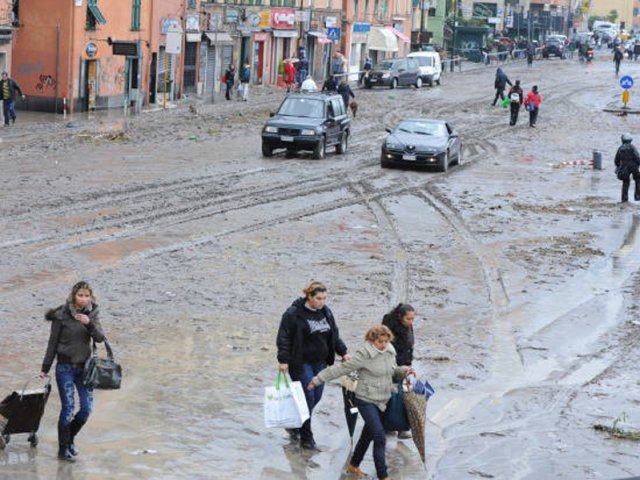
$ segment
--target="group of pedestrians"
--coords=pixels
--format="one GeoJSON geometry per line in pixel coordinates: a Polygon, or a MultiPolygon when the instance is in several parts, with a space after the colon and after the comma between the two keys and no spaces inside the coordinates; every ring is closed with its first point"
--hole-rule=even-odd
{"type": "MultiPolygon", "coordinates": [[[[247,101],[249,96],[249,88],[251,77],[250,65],[246,61],[242,66],[238,80],[237,97],[243,101],[247,101]]],[[[226,100],[231,100],[233,94],[233,90],[236,83],[236,70],[234,65],[230,63],[226,69],[222,80],[226,87],[225,96],[226,100]]]]}
{"type": "Polygon", "coordinates": [[[524,105],[529,113],[529,126],[535,128],[538,116],[539,108],[542,101],[542,97],[538,90],[538,86],[534,85],[529,93],[525,97],[520,80],[516,80],[514,85],[510,80],[506,74],[501,68],[497,68],[494,84],[495,92],[495,96],[491,105],[495,107],[498,99],[505,100],[505,91],[507,84],[511,87],[508,92],[507,97],[510,108],[510,126],[516,126],[520,109],[524,105]]]}
{"type": "MultiPolygon", "coordinates": [[[[299,442],[303,449],[318,450],[312,430],[313,411],[322,398],[324,384],[332,380],[354,372],[359,373],[355,392],[357,408],[365,424],[347,467],[347,473],[357,478],[366,478],[365,474],[359,467],[371,443],[373,443],[373,454],[377,478],[391,480],[388,474],[385,457],[386,433],[383,424],[383,416],[395,388],[395,383],[413,372],[412,366],[414,341],[413,326],[416,311],[409,304],[401,304],[384,316],[383,322],[369,328],[364,337],[364,344],[352,355],[348,353],[348,348],[340,336],[337,323],[332,312],[327,305],[327,288],[322,283],[314,282],[303,289],[303,296],[295,300],[282,316],[277,335],[277,357],[280,371],[289,373],[293,380],[300,381],[304,389],[310,417],[299,429],[287,429],[291,439],[299,442]],[[335,363],[336,355],[342,358],[340,363],[335,363]]],[[[407,432],[401,433],[400,438],[407,438],[407,432]]]]}

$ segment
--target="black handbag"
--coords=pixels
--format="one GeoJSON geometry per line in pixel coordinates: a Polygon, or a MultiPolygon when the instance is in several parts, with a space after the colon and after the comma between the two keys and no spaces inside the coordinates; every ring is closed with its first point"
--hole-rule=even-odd
{"type": "Polygon", "coordinates": [[[114,361],[113,352],[106,338],[104,342],[107,352],[107,358],[101,358],[97,356],[97,350],[96,341],[93,342],[92,355],[85,363],[83,375],[83,382],[86,387],[95,389],[108,390],[120,389],[122,377],[122,370],[120,365],[114,361]]]}

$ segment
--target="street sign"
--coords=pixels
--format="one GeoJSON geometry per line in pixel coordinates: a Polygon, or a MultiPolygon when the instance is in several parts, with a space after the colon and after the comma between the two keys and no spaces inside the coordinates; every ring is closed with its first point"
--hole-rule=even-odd
{"type": "Polygon", "coordinates": [[[632,88],[634,83],[633,79],[632,77],[627,75],[622,77],[619,82],[621,87],[626,90],[632,88]]]}
{"type": "Polygon", "coordinates": [[[340,37],[340,28],[336,27],[328,27],[327,30],[327,38],[330,40],[334,41],[338,41],[340,37]]]}
{"type": "Polygon", "coordinates": [[[182,46],[183,31],[180,26],[173,25],[168,28],[166,39],[166,43],[165,47],[167,53],[174,54],[180,54],[182,46]]]}

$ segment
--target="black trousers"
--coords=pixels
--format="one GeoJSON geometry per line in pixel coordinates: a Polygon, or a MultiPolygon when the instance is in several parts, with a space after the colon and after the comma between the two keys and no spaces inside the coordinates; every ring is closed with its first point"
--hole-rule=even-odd
{"type": "Polygon", "coordinates": [[[533,110],[529,112],[529,124],[530,126],[534,126],[536,124],[538,115],[538,108],[534,108],[533,110]]]}
{"type": "Polygon", "coordinates": [[[628,192],[630,185],[631,175],[635,182],[635,187],[634,198],[636,201],[640,201],[640,172],[636,169],[629,173],[622,181],[622,191],[621,200],[624,202],[628,201],[628,192]]]}
{"type": "Polygon", "coordinates": [[[510,102],[510,114],[511,112],[510,120],[510,124],[511,126],[516,125],[519,113],[520,105],[518,102],[512,102],[514,101],[510,102]]]}
{"type": "Polygon", "coordinates": [[[492,105],[496,105],[498,98],[504,100],[505,96],[504,95],[504,89],[496,89],[496,94],[492,105]]]}

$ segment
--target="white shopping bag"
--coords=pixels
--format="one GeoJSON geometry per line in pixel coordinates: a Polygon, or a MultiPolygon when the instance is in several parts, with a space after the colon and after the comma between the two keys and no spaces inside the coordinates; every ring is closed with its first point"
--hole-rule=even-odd
{"type": "Polygon", "coordinates": [[[277,378],[275,386],[265,387],[264,408],[265,426],[268,428],[300,428],[305,421],[309,418],[309,412],[301,382],[293,382],[288,374],[279,372],[277,378]]]}

